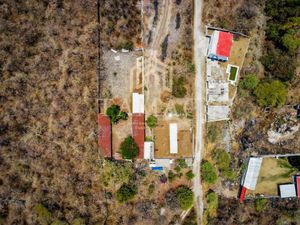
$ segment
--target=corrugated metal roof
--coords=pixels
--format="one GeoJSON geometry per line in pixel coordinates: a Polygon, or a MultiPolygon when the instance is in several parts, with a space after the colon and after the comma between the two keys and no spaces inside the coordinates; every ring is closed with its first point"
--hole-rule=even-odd
{"type": "Polygon", "coordinates": [[[144,159],[149,159],[147,160],[153,159],[154,147],[154,143],[151,141],[146,141],[148,142],[144,142],[144,159]]]}
{"type": "Polygon", "coordinates": [[[98,117],[98,143],[100,150],[101,154],[105,157],[111,157],[112,155],[112,148],[111,129],[111,125],[109,117],[105,116],[107,115],[99,114],[98,117]]]}
{"type": "Polygon", "coordinates": [[[132,102],[133,100],[132,105],[133,109],[132,110],[133,113],[144,113],[144,95],[142,94],[137,93],[133,93],[132,96],[132,102]]]}
{"type": "Polygon", "coordinates": [[[177,135],[178,131],[177,128],[177,124],[175,123],[170,123],[169,126],[170,143],[170,153],[173,154],[177,154],[178,152],[178,140],[177,135]]]}
{"type": "Polygon", "coordinates": [[[145,128],[145,118],[144,114],[140,113],[134,113],[132,116],[132,123],[133,137],[135,141],[139,147],[139,153],[138,157],[139,159],[143,159],[144,157],[144,146],[145,128]]]}
{"type": "Polygon", "coordinates": [[[255,190],[256,185],[260,170],[262,161],[262,158],[250,158],[249,161],[247,170],[244,181],[243,186],[251,190],[255,190]]]}
{"type": "Polygon", "coordinates": [[[283,198],[296,197],[296,193],[295,186],[294,184],[283,184],[285,185],[280,185],[280,194],[281,198],[283,198]]]}

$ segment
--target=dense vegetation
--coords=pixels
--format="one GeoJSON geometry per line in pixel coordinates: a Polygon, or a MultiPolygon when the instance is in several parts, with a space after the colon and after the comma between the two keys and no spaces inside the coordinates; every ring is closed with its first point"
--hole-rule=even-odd
{"type": "Polygon", "coordinates": [[[193,191],[189,188],[185,186],[180,186],[175,190],[176,198],[178,199],[181,209],[186,210],[192,207],[193,203],[194,197],[193,191]]]}
{"type": "Polygon", "coordinates": [[[120,110],[120,106],[118,105],[113,105],[108,108],[107,109],[106,114],[110,119],[112,124],[116,124],[119,120],[127,120],[128,116],[127,113],[120,110]]]}
{"type": "Polygon", "coordinates": [[[133,198],[137,192],[136,188],[137,187],[133,186],[127,184],[123,184],[119,189],[116,194],[116,196],[117,200],[121,203],[126,202],[133,198]]]}
{"type": "Polygon", "coordinates": [[[264,65],[266,70],[266,74],[271,77],[281,79],[279,80],[286,81],[291,80],[295,74],[296,60],[296,51],[300,46],[300,2],[295,0],[288,1],[270,0],[266,0],[265,13],[268,18],[267,25],[266,34],[267,38],[266,49],[265,53],[261,60],[264,65]]]}

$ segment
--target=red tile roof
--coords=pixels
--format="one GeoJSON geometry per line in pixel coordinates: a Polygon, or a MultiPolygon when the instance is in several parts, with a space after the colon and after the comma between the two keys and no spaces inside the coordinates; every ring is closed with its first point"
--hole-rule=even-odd
{"type": "Polygon", "coordinates": [[[107,157],[111,157],[112,155],[112,144],[111,125],[109,117],[105,116],[107,115],[99,114],[98,117],[98,143],[102,156],[107,157]]]}
{"type": "Polygon", "coordinates": [[[228,57],[230,56],[231,47],[232,47],[233,34],[228,32],[224,32],[220,31],[219,33],[219,37],[217,45],[217,49],[216,51],[217,55],[228,57]]]}
{"type": "Polygon", "coordinates": [[[300,176],[297,176],[296,179],[297,195],[297,197],[300,198],[300,176]]]}
{"type": "Polygon", "coordinates": [[[133,137],[135,141],[139,147],[139,153],[138,157],[139,159],[143,159],[144,157],[144,147],[145,129],[145,118],[144,114],[140,113],[134,113],[132,116],[132,123],[133,137]]]}
{"type": "Polygon", "coordinates": [[[240,197],[240,202],[242,203],[243,202],[245,198],[246,192],[247,189],[243,186],[242,185],[242,189],[240,195],[239,199],[240,197]]]}

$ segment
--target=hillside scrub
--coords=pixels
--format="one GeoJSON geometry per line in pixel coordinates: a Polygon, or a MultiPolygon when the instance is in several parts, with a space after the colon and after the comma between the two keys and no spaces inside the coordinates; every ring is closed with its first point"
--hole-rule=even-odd
{"type": "Polygon", "coordinates": [[[126,202],[130,200],[136,195],[137,191],[136,187],[134,186],[129,185],[127,184],[123,184],[119,189],[116,194],[116,196],[117,200],[121,203],[126,202]]]}

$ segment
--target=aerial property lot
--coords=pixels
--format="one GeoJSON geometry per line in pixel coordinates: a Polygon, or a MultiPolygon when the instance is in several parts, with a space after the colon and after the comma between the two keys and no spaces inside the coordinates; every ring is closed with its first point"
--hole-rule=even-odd
{"type": "Polygon", "coordinates": [[[209,39],[209,46],[207,55],[206,66],[207,94],[206,98],[207,102],[207,121],[212,122],[210,121],[228,120],[230,108],[236,94],[237,88],[236,82],[239,80],[239,72],[243,65],[245,55],[248,49],[250,38],[242,34],[216,28],[206,27],[206,35],[209,39]]]}
{"type": "MultiPolygon", "coordinates": [[[[290,156],[286,157],[259,157],[254,159],[261,161],[260,167],[258,164],[254,165],[249,162],[246,174],[242,183],[243,186],[248,186],[247,191],[246,197],[258,197],[256,196],[265,197],[279,197],[283,198],[290,197],[296,197],[296,194],[300,194],[296,190],[299,186],[297,182],[299,175],[299,166],[295,161],[299,160],[299,156],[290,156]],[[251,172],[251,168],[248,167],[256,167],[256,172],[251,172]],[[257,171],[257,180],[255,174],[257,171]],[[248,184],[245,183],[249,180],[248,184]],[[250,179],[246,178],[249,177],[250,179]]],[[[250,159],[250,161],[255,158],[250,159]]]]}

